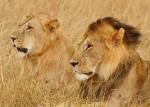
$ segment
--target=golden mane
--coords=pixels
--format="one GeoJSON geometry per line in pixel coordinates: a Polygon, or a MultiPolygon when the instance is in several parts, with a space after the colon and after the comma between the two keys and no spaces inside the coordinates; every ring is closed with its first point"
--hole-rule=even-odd
{"type": "Polygon", "coordinates": [[[111,25],[114,29],[119,30],[121,28],[123,28],[125,30],[124,37],[124,42],[128,47],[132,46],[134,48],[139,44],[140,40],[139,40],[141,36],[141,34],[138,30],[137,28],[127,24],[123,23],[112,17],[105,17],[107,18],[99,19],[95,22],[93,22],[93,23],[89,25],[89,30],[94,31],[95,31],[100,24],[104,22],[106,22],[111,25]]]}

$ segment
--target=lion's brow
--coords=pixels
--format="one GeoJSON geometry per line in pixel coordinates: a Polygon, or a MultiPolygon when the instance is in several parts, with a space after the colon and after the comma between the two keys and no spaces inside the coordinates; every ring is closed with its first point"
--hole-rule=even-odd
{"type": "Polygon", "coordinates": [[[31,17],[25,20],[25,21],[18,25],[19,27],[22,26],[32,19],[32,18],[35,16],[31,17]]]}
{"type": "Polygon", "coordinates": [[[86,39],[88,35],[84,35],[82,40],[78,43],[78,49],[81,45],[86,39]]]}

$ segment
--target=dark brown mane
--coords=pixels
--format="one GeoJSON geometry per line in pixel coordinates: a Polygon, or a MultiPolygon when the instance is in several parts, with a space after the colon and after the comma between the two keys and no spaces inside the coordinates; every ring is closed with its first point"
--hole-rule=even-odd
{"type": "Polygon", "coordinates": [[[101,23],[101,22],[105,21],[106,22],[112,26],[113,26],[114,29],[119,30],[120,28],[124,28],[125,30],[124,41],[127,46],[129,46],[136,47],[139,42],[139,37],[140,39],[141,33],[137,30],[138,29],[130,25],[125,24],[112,17],[106,17],[102,19],[99,19],[95,22],[89,25],[91,26],[89,26],[90,30],[94,31],[95,29],[96,31],[97,25],[98,27],[101,23]]]}

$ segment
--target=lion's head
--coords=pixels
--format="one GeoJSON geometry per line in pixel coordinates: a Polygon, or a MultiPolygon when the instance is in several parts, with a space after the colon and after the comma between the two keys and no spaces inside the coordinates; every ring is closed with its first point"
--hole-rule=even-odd
{"type": "Polygon", "coordinates": [[[94,75],[97,74],[104,80],[107,81],[112,74],[113,74],[114,70],[118,65],[118,63],[119,63],[129,56],[129,51],[135,50],[136,46],[137,45],[139,41],[140,33],[133,27],[129,25],[124,24],[115,19],[111,17],[105,17],[107,18],[100,19],[95,22],[91,24],[90,24],[88,28],[84,34],[82,41],[79,47],[75,53],[70,61],[71,64],[74,70],[75,75],[78,80],[87,80],[94,75]]]}
{"type": "Polygon", "coordinates": [[[21,55],[23,57],[27,55],[32,56],[39,55],[47,49],[53,40],[54,41],[57,37],[57,28],[59,27],[59,23],[57,19],[49,19],[49,16],[47,15],[41,14],[43,15],[32,16],[28,16],[24,22],[19,25],[18,26],[17,30],[13,33],[12,34],[11,38],[13,42],[13,46],[16,47],[17,50],[20,56],[21,55]]]}

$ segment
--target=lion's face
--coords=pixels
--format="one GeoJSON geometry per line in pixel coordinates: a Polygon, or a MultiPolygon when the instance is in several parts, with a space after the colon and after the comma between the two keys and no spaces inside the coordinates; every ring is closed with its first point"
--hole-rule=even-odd
{"type": "Polygon", "coordinates": [[[47,48],[53,40],[53,39],[57,38],[56,35],[56,29],[57,29],[59,24],[57,20],[52,20],[48,18],[50,17],[44,16],[43,15],[41,16],[33,17],[29,18],[20,25],[19,25],[17,30],[12,34],[11,38],[13,42],[13,46],[16,47],[16,48],[18,52],[22,57],[28,55],[36,55],[41,54],[44,50],[48,49],[47,48]]]}
{"type": "Polygon", "coordinates": [[[109,62],[109,56],[110,58],[111,54],[115,54],[115,50],[118,45],[123,45],[122,40],[123,35],[124,31],[122,28],[118,30],[114,29],[111,25],[105,22],[98,23],[98,21],[95,26],[94,24],[89,26],[89,27],[84,35],[84,37],[78,49],[74,54],[70,62],[73,68],[76,78],[81,81],[86,80],[93,76],[98,71],[99,71],[101,64],[105,62],[109,62]]]}
{"type": "Polygon", "coordinates": [[[83,42],[81,44],[79,48],[71,60],[71,63],[72,65],[77,79],[81,80],[85,80],[92,76],[95,72],[97,67],[101,62],[103,57],[105,45],[103,40],[97,35],[91,34],[86,34],[87,36],[83,42]]]}

